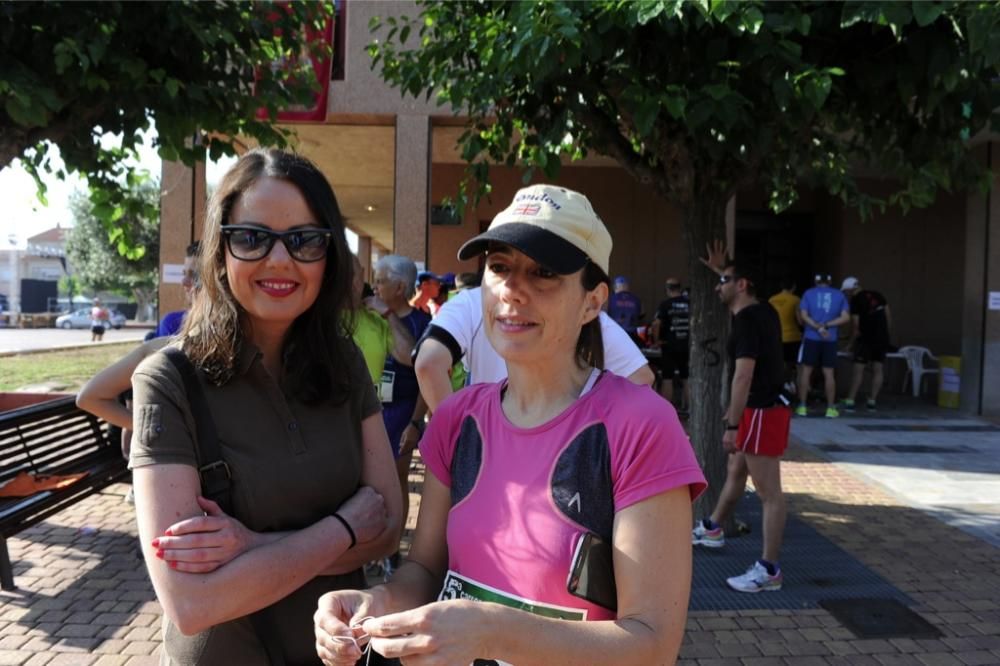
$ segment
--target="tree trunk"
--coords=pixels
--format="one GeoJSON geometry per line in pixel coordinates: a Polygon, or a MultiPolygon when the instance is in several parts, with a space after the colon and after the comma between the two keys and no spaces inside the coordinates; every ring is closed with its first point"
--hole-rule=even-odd
{"type": "Polygon", "coordinates": [[[136,321],[140,322],[144,322],[148,320],[149,308],[149,304],[153,295],[153,290],[145,288],[134,288],[133,292],[137,302],[136,321]]]}
{"type": "MultiPolygon", "coordinates": [[[[719,277],[701,263],[700,258],[706,257],[706,244],[726,238],[725,218],[728,195],[721,194],[715,198],[695,197],[694,202],[684,210],[683,234],[689,259],[690,299],[690,379],[691,406],[688,426],[692,444],[709,484],[708,489],[696,503],[694,512],[698,518],[709,516],[717,503],[726,477],[727,457],[722,447],[724,406],[723,396],[728,395],[726,342],[730,324],[730,314],[720,302],[715,290],[719,277]]],[[[731,518],[724,527],[730,534],[734,523],[731,518]]]]}

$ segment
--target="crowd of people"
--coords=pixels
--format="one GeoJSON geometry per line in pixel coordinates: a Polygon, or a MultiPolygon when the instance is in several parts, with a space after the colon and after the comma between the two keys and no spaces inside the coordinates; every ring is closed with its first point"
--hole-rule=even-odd
{"type": "MultiPolygon", "coordinates": [[[[524,187],[483,232],[460,247],[459,260],[481,259],[480,274],[434,274],[401,255],[382,255],[366,284],[361,263],[348,249],[335,193],[319,170],[304,158],[274,150],[253,150],[233,165],[210,200],[203,238],[189,249],[185,269],[186,310],[166,315],[155,337],[92,379],[78,396],[79,404],[132,434],[127,446],[142,553],[164,612],[164,664],[304,664],[407,663],[427,657],[437,663],[672,663],[680,650],[691,584],[692,546],[724,547],[723,525],[751,477],[764,508],[764,544],[760,559],[726,583],[741,593],[781,589],[779,557],[785,514],[779,471],[792,409],[786,382],[798,361],[800,387],[812,366],[824,364],[839,327],[854,318],[856,365],[881,363],[889,334],[874,323],[874,311],[889,312],[883,298],[849,277],[835,299],[826,276],[798,302],[792,283],[767,305],[752,271],[711,250],[703,263],[719,275],[718,301],[734,315],[728,353],[733,370],[723,446],[729,455],[728,475],[717,506],[691,530],[692,503],[706,483],[678,414],[687,410],[691,306],[680,279],[671,277],[650,326],[626,276],[610,277],[612,237],[585,195],[552,184],[524,187]],[[408,557],[398,555],[409,506],[408,475],[416,449],[427,468],[408,557]],[[364,566],[381,561],[385,582],[368,589],[364,566]],[[658,379],[642,347],[659,349],[659,393],[651,388],[658,379]],[[796,333],[811,343],[791,358],[796,333]]],[[[849,398],[852,407],[863,376],[857,371],[849,398]]]]}

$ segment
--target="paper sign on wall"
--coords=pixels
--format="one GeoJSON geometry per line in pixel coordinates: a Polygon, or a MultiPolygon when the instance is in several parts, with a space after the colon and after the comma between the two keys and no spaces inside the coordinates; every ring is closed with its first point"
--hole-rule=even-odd
{"type": "Polygon", "coordinates": [[[1000,291],[989,291],[988,308],[990,310],[1000,310],[1000,291]]]}
{"type": "Polygon", "coordinates": [[[181,284],[183,280],[184,264],[162,264],[161,282],[168,284],[181,284]]]}

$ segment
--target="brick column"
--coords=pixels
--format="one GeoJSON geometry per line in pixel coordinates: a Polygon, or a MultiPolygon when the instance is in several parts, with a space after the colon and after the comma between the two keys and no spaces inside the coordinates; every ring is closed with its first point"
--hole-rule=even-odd
{"type": "Polygon", "coordinates": [[[393,237],[394,253],[406,256],[418,262],[426,262],[429,213],[431,128],[429,116],[401,116],[396,118],[395,153],[394,230],[393,237]]]}
{"type": "MultiPolygon", "coordinates": [[[[194,240],[201,238],[206,208],[205,163],[198,163],[193,169],[179,162],[163,161],[161,177],[160,226],[160,273],[162,277],[164,264],[183,264],[186,247],[194,240]]],[[[160,317],[169,312],[186,308],[181,284],[165,284],[160,282],[158,300],[160,317]]]]}

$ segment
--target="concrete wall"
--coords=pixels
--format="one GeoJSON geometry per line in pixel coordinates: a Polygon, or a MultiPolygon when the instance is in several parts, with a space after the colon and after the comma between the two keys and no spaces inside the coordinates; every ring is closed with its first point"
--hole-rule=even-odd
{"type": "MultiPolygon", "coordinates": [[[[431,115],[440,112],[433,99],[429,102],[411,97],[401,98],[399,91],[386,85],[379,76],[379,70],[371,69],[371,59],[365,49],[377,36],[369,32],[369,21],[375,16],[381,17],[406,15],[412,18],[419,14],[419,10],[413,2],[393,0],[375,2],[348,2],[346,6],[347,24],[344,37],[345,63],[344,80],[331,82],[327,114],[418,115],[431,115]]],[[[416,44],[417,36],[415,30],[409,40],[409,44],[416,44]]],[[[444,110],[443,115],[450,115],[450,111],[444,110]]]]}
{"type": "MultiPolygon", "coordinates": [[[[838,214],[826,242],[831,243],[832,264],[839,280],[848,275],[856,275],[864,286],[881,291],[888,299],[893,317],[893,343],[899,345],[916,345],[928,347],[935,354],[960,355],[962,350],[962,298],[964,279],[961,269],[965,254],[965,195],[942,193],[934,205],[924,209],[912,209],[906,215],[895,209],[863,222],[856,211],[837,203],[838,214]]],[[[885,191],[884,185],[868,181],[865,190],[879,194],[885,191]]]]}

